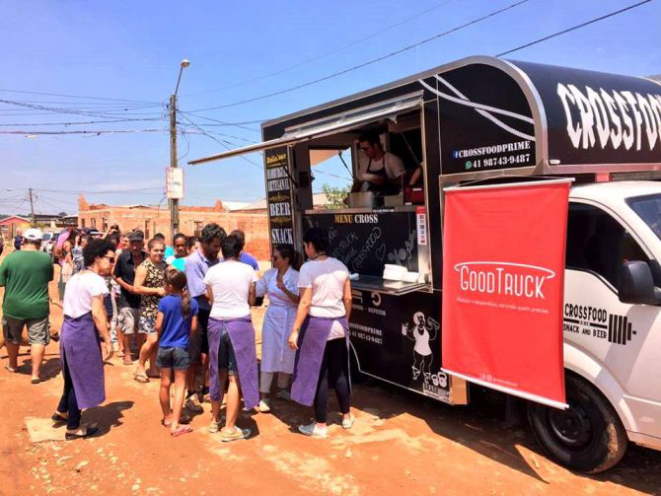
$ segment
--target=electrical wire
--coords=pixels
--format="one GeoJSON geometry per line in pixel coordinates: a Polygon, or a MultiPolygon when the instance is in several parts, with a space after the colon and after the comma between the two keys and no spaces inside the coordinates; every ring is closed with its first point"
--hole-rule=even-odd
{"type": "MultiPolygon", "coordinates": [[[[238,146],[230,141],[217,139],[217,138],[199,126],[185,115],[182,115],[184,119],[188,121],[191,125],[198,129],[201,133],[218,143],[226,149],[231,150],[230,146],[228,144],[234,147],[238,146]]],[[[262,166],[261,166],[249,159],[243,155],[240,155],[240,158],[257,168],[261,171],[263,170],[262,166]]]]}
{"type": "Polygon", "coordinates": [[[562,35],[576,30],[617,15],[651,2],[653,0],[644,0],[626,7],[601,16],[582,23],[541,38],[517,47],[495,55],[497,57],[501,57],[529,47],[562,35]]]}
{"type": "Polygon", "coordinates": [[[530,0],[521,0],[507,6],[475,19],[405,47],[368,61],[328,75],[285,89],[251,98],[216,106],[188,111],[189,114],[222,109],[246,104],[284,94],[316,84],[374,64],[418,47],[486,20],[506,12],[529,1],[530,0]]]}
{"type": "Polygon", "coordinates": [[[159,186],[155,187],[143,188],[136,189],[114,190],[107,190],[103,191],[93,190],[81,190],[77,189],[73,190],[63,190],[51,189],[33,188],[33,191],[42,192],[56,193],[63,194],[73,194],[77,195],[82,193],[83,194],[117,194],[138,193],[153,194],[154,190],[162,191],[164,189],[159,186]],[[145,193],[149,191],[152,191],[152,193],[145,193]]]}
{"type": "Polygon", "coordinates": [[[126,122],[149,121],[155,121],[164,120],[161,118],[126,118],[122,119],[103,120],[89,121],[70,122],[28,123],[6,123],[0,124],[1,127],[18,126],[62,126],[66,127],[80,125],[115,123],[126,122]]]}
{"type": "Polygon", "coordinates": [[[42,92],[28,91],[22,90],[4,89],[0,89],[0,92],[7,92],[14,93],[53,96],[69,98],[81,99],[85,99],[107,101],[122,102],[143,103],[156,104],[156,102],[143,100],[138,100],[120,99],[101,97],[85,96],[62,94],[42,92]]]}
{"type": "MultiPolygon", "coordinates": [[[[231,126],[243,129],[254,132],[260,132],[258,130],[244,126],[243,124],[260,123],[267,119],[257,121],[253,121],[237,123],[232,123],[212,118],[200,115],[194,116],[188,116],[202,119],[222,125],[227,126],[231,126]]],[[[182,114],[187,115],[190,113],[181,110],[177,110],[177,114],[182,114]]]]}
{"type": "Polygon", "coordinates": [[[187,94],[182,96],[195,96],[222,91],[242,86],[276,76],[335,54],[364,42],[411,21],[443,6],[448,4],[453,0],[446,0],[425,10],[386,27],[378,31],[368,35],[336,49],[324,53],[287,67],[270,73],[240,82],[215,89],[208,90],[200,92],[187,94]]]}

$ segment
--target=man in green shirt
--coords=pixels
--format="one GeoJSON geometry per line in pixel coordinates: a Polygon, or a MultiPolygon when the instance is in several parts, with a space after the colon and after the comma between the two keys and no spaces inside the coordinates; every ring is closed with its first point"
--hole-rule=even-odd
{"type": "Polygon", "coordinates": [[[0,267],[0,285],[5,287],[3,306],[2,327],[10,362],[5,368],[11,372],[16,372],[18,368],[17,360],[20,346],[23,327],[27,325],[32,359],[32,383],[37,384],[41,378],[39,374],[46,346],[49,342],[48,322],[49,310],[48,284],[54,277],[53,267],[50,257],[39,249],[44,235],[39,229],[28,229],[23,236],[24,244],[21,251],[17,251],[8,255],[0,267]]]}

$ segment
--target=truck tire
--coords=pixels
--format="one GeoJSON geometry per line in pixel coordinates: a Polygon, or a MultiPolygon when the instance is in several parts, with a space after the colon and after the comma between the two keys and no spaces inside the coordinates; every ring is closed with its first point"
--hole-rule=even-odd
{"type": "Polygon", "coordinates": [[[608,469],[617,464],[626,452],[628,440],[625,430],[617,414],[606,398],[593,386],[584,379],[569,373],[566,376],[566,397],[569,408],[565,411],[530,402],[528,409],[528,415],[530,424],[537,440],[550,457],[562,465],[574,471],[586,473],[597,473],[608,469]]]}

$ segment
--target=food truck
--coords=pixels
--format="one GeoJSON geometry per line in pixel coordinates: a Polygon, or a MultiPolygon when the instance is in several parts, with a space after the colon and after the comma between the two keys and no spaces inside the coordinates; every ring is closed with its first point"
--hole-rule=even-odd
{"type": "Polygon", "coordinates": [[[302,253],[302,234],[313,225],[329,231],[330,255],[345,263],[352,275],[353,303],[350,324],[352,357],[359,372],[452,405],[470,402],[470,384],[441,370],[443,263],[444,215],[445,189],[475,182],[503,182],[542,177],[571,178],[566,235],[563,316],[564,376],[567,408],[554,408],[530,401],[527,414],[536,437],[547,453],[562,464],[579,471],[596,472],[609,468],[621,459],[629,442],[661,450],[661,256],[661,183],[655,182],[661,175],[661,86],[648,79],[486,57],[470,57],[366,91],[263,123],[263,142],[189,162],[194,165],[257,151],[263,151],[271,244],[292,244],[302,253]],[[396,179],[401,184],[384,192],[356,190],[347,197],[346,208],[324,208],[314,204],[315,166],[336,155],[344,159],[356,180],[367,171],[361,141],[366,133],[377,136],[383,150],[399,158],[407,171],[396,179]],[[422,172],[419,182],[411,182],[416,170],[422,172]]]}

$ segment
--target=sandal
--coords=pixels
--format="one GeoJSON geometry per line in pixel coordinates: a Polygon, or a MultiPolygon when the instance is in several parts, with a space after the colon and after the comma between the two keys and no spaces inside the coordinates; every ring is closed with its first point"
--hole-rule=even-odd
{"type": "Polygon", "coordinates": [[[18,368],[15,368],[8,364],[7,363],[4,367],[8,372],[12,373],[16,373],[18,372],[18,368]]]}
{"type": "Polygon", "coordinates": [[[125,357],[127,356],[123,357],[122,364],[126,366],[130,366],[133,365],[133,362],[130,357],[125,357]]]}
{"type": "Polygon", "coordinates": [[[172,437],[177,437],[184,434],[191,433],[193,432],[193,430],[190,426],[184,425],[179,425],[176,430],[170,432],[172,437]]]}
{"type": "Polygon", "coordinates": [[[85,426],[77,429],[73,431],[68,430],[65,434],[65,439],[70,440],[81,439],[89,437],[93,435],[98,431],[98,427],[94,426],[85,426]]]}
{"type": "Polygon", "coordinates": [[[138,373],[134,374],[134,380],[142,384],[145,384],[150,382],[149,377],[148,379],[147,375],[141,373],[138,373]]]}
{"type": "Polygon", "coordinates": [[[161,421],[161,425],[165,427],[171,427],[172,423],[172,419],[165,420],[167,419],[162,419],[161,421]]]}

